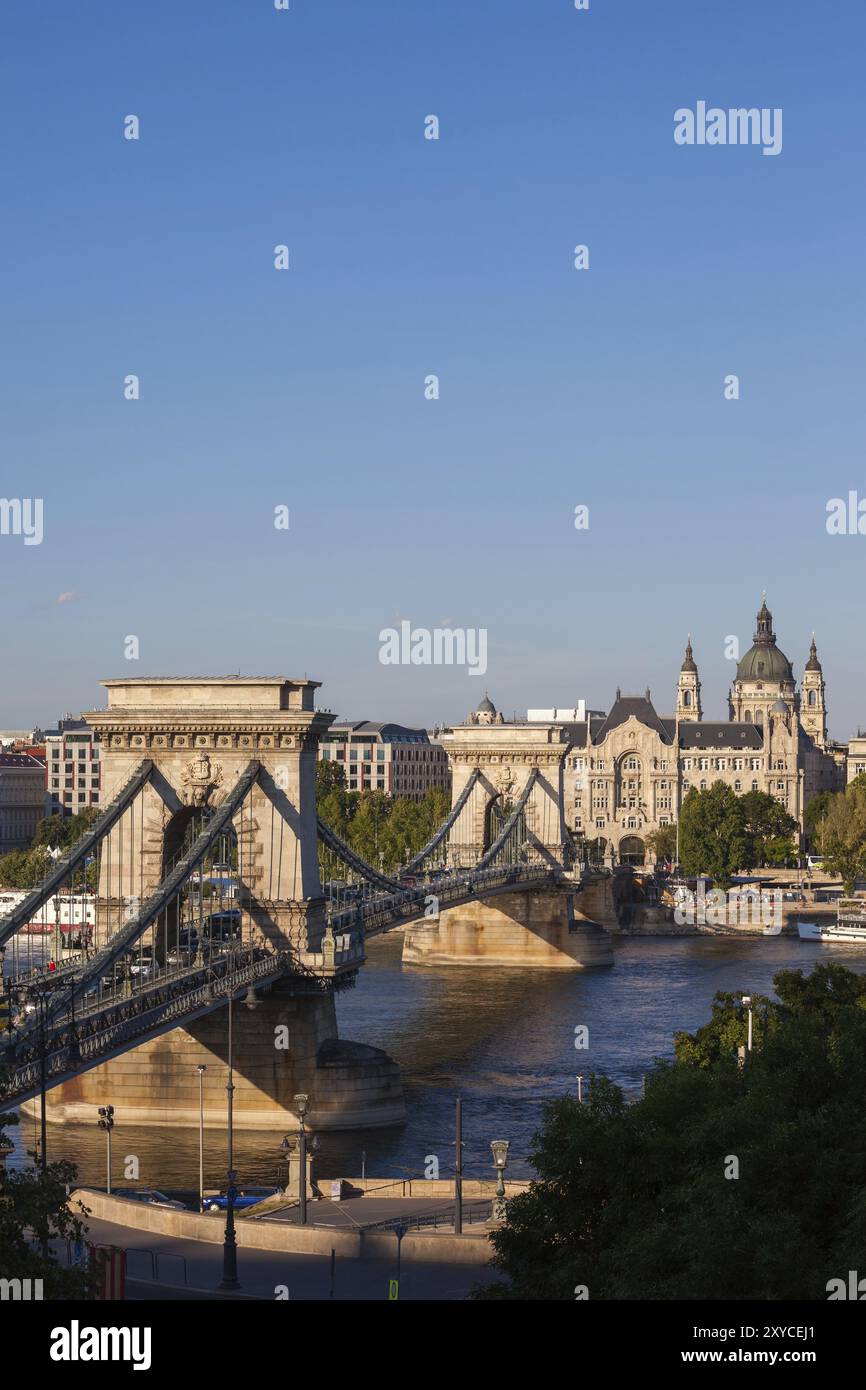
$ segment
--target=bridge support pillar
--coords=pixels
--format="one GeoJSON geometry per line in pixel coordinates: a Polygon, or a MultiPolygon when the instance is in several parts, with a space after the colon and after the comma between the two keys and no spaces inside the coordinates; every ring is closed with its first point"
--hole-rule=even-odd
{"type": "Polygon", "coordinates": [[[428,966],[469,965],[567,969],[581,969],[613,964],[611,941],[602,927],[574,911],[573,892],[566,887],[535,892],[506,892],[444,911],[437,917],[423,919],[405,929],[402,962],[428,966]]]}
{"type": "MultiPolygon", "coordinates": [[[[242,999],[233,1002],[234,1066],[234,1124],[237,1129],[281,1133],[298,1129],[292,1097],[301,1091],[310,1097],[307,1127],[313,1130],[342,1130],[393,1125],[403,1122],[406,1115],[398,1066],[384,1051],[338,1038],[333,992],[298,994],[286,980],[250,1005],[242,999]]],[[[204,1064],[204,1120],[207,1128],[226,1128],[227,1010],[222,1008],[147,1042],[49,1091],[48,1119],[55,1122],[93,1121],[98,1105],[114,1104],[118,1124],[174,1127],[199,1126],[199,1064],[204,1064]]]]}

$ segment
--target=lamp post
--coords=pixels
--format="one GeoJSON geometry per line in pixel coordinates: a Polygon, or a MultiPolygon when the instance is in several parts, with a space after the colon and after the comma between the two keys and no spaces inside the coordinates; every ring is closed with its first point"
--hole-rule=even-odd
{"type": "Polygon", "coordinates": [[[232,1052],[233,1040],[233,1019],[232,998],[233,982],[230,982],[228,1000],[228,1079],[226,1088],[227,1096],[227,1158],[228,1162],[227,1211],[223,1248],[223,1272],[220,1289],[226,1291],[236,1290],[240,1287],[237,1271],[237,1250],[234,1219],[234,1202],[237,1192],[233,1167],[233,1056],[232,1052]]]}
{"type": "Polygon", "coordinates": [[[490,1145],[497,1174],[496,1200],[494,1202],[490,1220],[500,1222],[505,1219],[505,1198],[504,1175],[510,1143],[509,1141],[491,1141],[490,1145]]]}
{"type": "Polygon", "coordinates": [[[463,1152],[462,1129],[462,1099],[457,1097],[456,1104],[455,1164],[455,1199],[454,1234],[462,1234],[462,1156],[463,1152]]]}
{"type": "Polygon", "coordinates": [[[307,1221],[307,1184],[306,1161],[306,1133],[304,1123],[304,1118],[307,1112],[309,1097],[301,1092],[293,1097],[300,1122],[299,1143],[299,1222],[303,1227],[307,1221]]]}
{"type": "Polygon", "coordinates": [[[747,1046],[747,1051],[751,1053],[753,1042],[753,1025],[752,1000],[750,996],[742,996],[742,1005],[748,1009],[748,1023],[747,1046]]]}
{"type": "Polygon", "coordinates": [[[98,1109],[99,1120],[98,1127],[106,1132],[107,1140],[107,1180],[106,1189],[107,1195],[111,1195],[111,1172],[112,1168],[111,1149],[111,1136],[114,1125],[114,1108],[111,1104],[98,1109]]]}
{"type": "Polygon", "coordinates": [[[582,1074],[576,1076],[577,1083],[578,1089],[578,1102],[582,1104],[582,1082],[583,1078],[582,1074]]]}
{"type": "Polygon", "coordinates": [[[197,1070],[199,1077],[199,1210],[203,1211],[203,1182],[204,1176],[203,1153],[203,1076],[208,1067],[204,1064],[197,1064],[197,1070]]]}

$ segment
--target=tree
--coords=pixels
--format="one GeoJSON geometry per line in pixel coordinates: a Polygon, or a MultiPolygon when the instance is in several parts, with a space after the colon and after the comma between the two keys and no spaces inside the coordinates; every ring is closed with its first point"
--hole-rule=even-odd
{"type": "Polygon", "coordinates": [[[811,850],[823,853],[823,834],[824,822],[827,812],[835,794],[829,791],[824,791],[812,798],[806,807],[804,815],[804,828],[808,843],[811,850]]]}
{"type": "Polygon", "coordinates": [[[797,822],[771,794],[751,790],[739,799],[743,810],[745,830],[751,841],[751,859],[753,864],[760,865],[784,864],[785,860],[796,856],[796,848],[793,837],[797,829],[797,822]]]}
{"type": "Polygon", "coordinates": [[[675,862],[677,853],[677,829],[676,825],[661,826],[656,830],[649,833],[646,838],[647,845],[658,862],[675,862]]]}
{"type": "Polygon", "coordinates": [[[752,843],[746,829],[742,799],[722,781],[716,781],[709,790],[701,791],[691,788],[683,802],[680,815],[680,860],[687,875],[707,874],[722,887],[728,887],[734,873],[739,869],[752,867],[754,860],[752,843]]]}
{"type": "Polygon", "coordinates": [[[747,1018],[740,994],[716,995],[712,1018],[693,1035],[677,1034],[675,1060],[658,1063],[648,1076],[643,1098],[630,1105],[609,1078],[593,1076],[583,1105],[570,1098],[548,1102],[531,1157],[537,1176],[527,1192],[508,1201],[505,1225],[492,1236],[499,1282],[474,1294],[484,1299],[573,1299],[584,1287],[591,1299],[827,1299],[828,1282],[858,1267],[866,1234],[866,1205],[861,1194],[862,1137],[866,1129],[866,1090],[861,1083],[866,1046],[866,977],[830,964],[805,975],[800,971],[783,971],[773,980],[778,1002],[753,996],[754,1048],[740,1067],[736,1050],[746,1042],[747,1018]]]}
{"type": "MultiPolygon", "coordinates": [[[[30,1168],[9,1172],[0,1164],[0,1251],[2,1255],[0,1277],[7,1279],[42,1279],[44,1299],[63,1300],[95,1297],[96,1273],[77,1268],[67,1269],[60,1266],[50,1251],[49,1242],[56,1239],[74,1242],[84,1241],[85,1229],[83,1218],[88,1211],[79,1201],[77,1212],[67,1204],[66,1187],[74,1183],[77,1171],[73,1164],[63,1161],[47,1164],[45,1170],[30,1168]]],[[[6,1130],[19,1123],[17,1114],[3,1113],[0,1117],[0,1148],[10,1148],[6,1130]]],[[[5,1074],[0,1067],[0,1097],[5,1083],[5,1074]]]]}
{"type": "Polygon", "coordinates": [[[825,868],[831,873],[842,877],[846,893],[855,889],[856,880],[866,874],[866,777],[862,774],[850,783],[844,792],[836,795],[829,802],[824,820],[823,849],[825,868]]]}
{"type": "Polygon", "coordinates": [[[64,852],[77,843],[99,817],[99,808],[87,807],[73,816],[65,817],[58,813],[42,820],[38,825],[31,844],[31,848],[59,848],[64,852]]]}

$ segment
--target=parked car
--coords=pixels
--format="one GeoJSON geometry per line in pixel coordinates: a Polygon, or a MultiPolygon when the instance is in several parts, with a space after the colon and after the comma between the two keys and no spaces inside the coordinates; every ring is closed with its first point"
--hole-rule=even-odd
{"type": "MultiPolygon", "coordinates": [[[[251,1207],[265,1200],[271,1196],[277,1195],[283,1190],[278,1187],[261,1188],[257,1187],[247,1187],[238,1190],[234,1203],[234,1209],[238,1210],[251,1207]]],[[[216,1213],[227,1210],[228,1204],[228,1198],[226,1194],[218,1194],[204,1197],[203,1210],[210,1213],[216,1213]]]]}
{"type": "Polygon", "coordinates": [[[140,1188],[136,1189],[115,1189],[112,1195],[171,1210],[187,1211],[188,1209],[182,1202],[171,1199],[165,1194],[155,1189],[140,1188]]]}

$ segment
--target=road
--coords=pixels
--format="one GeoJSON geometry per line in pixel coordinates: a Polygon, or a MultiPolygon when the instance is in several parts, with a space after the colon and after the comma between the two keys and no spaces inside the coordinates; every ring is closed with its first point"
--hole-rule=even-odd
{"type": "MultiPolygon", "coordinates": [[[[88,1238],[97,1244],[117,1245],[127,1250],[127,1297],[132,1300],[218,1297],[217,1289],[222,1273],[222,1247],[211,1243],[138,1231],[106,1221],[88,1218],[88,1238]],[[158,1271],[159,1282],[150,1282],[158,1271]]],[[[242,1295],[273,1301],[279,1288],[287,1289],[289,1300],[328,1300],[330,1295],[330,1256],[239,1249],[238,1268],[242,1295]]],[[[399,1295],[403,1300],[466,1300],[473,1284],[490,1282],[494,1276],[483,1268],[458,1264],[408,1262],[402,1261],[399,1295]]],[[[390,1280],[396,1276],[396,1236],[393,1260],[372,1260],[336,1257],[334,1301],[388,1300],[390,1280]]]]}

